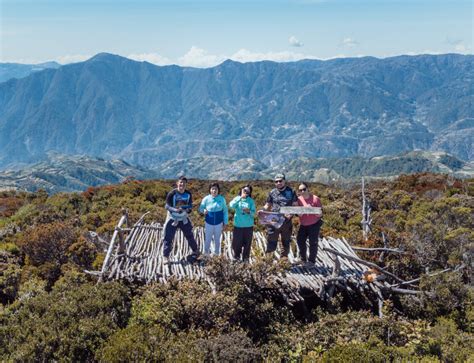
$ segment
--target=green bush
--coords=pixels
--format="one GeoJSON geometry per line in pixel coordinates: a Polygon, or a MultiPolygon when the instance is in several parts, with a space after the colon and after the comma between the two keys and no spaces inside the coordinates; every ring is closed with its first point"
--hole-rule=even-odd
{"type": "Polygon", "coordinates": [[[16,298],[18,293],[20,282],[21,273],[21,269],[19,265],[11,263],[0,263],[0,303],[4,305],[13,302],[16,298]]]}
{"type": "Polygon", "coordinates": [[[21,361],[45,361],[58,360],[89,361],[93,360],[95,352],[108,337],[120,328],[126,325],[129,314],[129,300],[128,289],[117,283],[113,283],[96,285],[86,282],[81,275],[69,274],[57,282],[50,293],[42,293],[13,305],[3,313],[1,317],[0,340],[5,343],[4,350],[4,358],[8,360],[21,361]]]}
{"type": "Polygon", "coordinates": [[[440,318],[437,323],[428,333],[423,339],[421,343],[416,349],[418,354],[423,355],[433,355],[439,357],[440,360],[444,362],[470,362],[474,360],[474,335],[458,330],[454,321],[444,318],[440,318]]]}

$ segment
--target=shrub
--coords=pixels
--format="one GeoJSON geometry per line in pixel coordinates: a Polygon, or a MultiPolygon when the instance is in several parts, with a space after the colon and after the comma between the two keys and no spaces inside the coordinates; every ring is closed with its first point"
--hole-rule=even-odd
{"type": "Polygon", "coordinates": [[[242,331],[236,331],[228,333],[206,332],[197,330],[175,333],[168,331],[159,326],[146,327],[133,324],[111,336],[96,356],[98,360],[110,362],[149,361],[177,361],[236,362],[251,362],[257,360],[261,357],[260,351],[242,331]]]}
{"type": "Polygon", "coordinates": [[[70,245],[67,252],[70,260],[76,264],[82,267],[86,268],[90,268],[97,256],[97,247],[93,243],[88,241],[83,237],[81,236],[77,241],[70,245]]]}
{"type": "Polygon", "coordinates": [[[48,224],[39,225],[29,230],[18,243],[20,246],[21,250],[28,258],[28,262],[35,266],[39,266],[46,263],[51,263],[57,266],[59,266],[67,261],[68,250],[72,244],[76,241],[77,236],[73,229],[66,225],[60,222],[56,222],[48,224]]]}
{"type": "Polygon", "coordinates": [[[416,349],[418,354],[423,355],[433,355],[438,357],[444,362],[468,362],[473,361],[474,357],[474,335],[458,330],[454,321],[444,318],[440,318],[434,327],[423,338],[421,343],[416,349]]]}
{"type": "Polygon", "coordinates": [[[124,327],[127,321],[129,312],[129,302],[128,289],[117,283],[103,284],[97,285],[85,282],[84,278],[79,275],[70,274],[58,281],[49,294],[43,293],[25,300],[15,305],[3,315],[0,331],[0,337],[3,342],[7,342],[4,348],[7,360],[24,361],[36,360],[41,361],[62,360],[89,361],[93,360],[95,352],[108,337],[120,328],[124,327]]]}
{"type": "Polygon", "coordinates": [[[0,263],[0,303],[3,304],[11,303],[16,299],[20,283],[21,269],[19,265],[11,263],[0,263]]]}
{"type": "Polygon", "coordinates": [[[406,296],[401,299],[404,311],[408,316],[428,319],[433,322],[439,317],[449,317],[456,321],[461,329],[468,329],[472,322],[469,322],[469,309],[472,309],[474,294],[473,289],[464,284],[462,276],[459,272],[452,272],[430,277],[423,277],[420,283],[420,287],[424,293],[419,297],[412,297],[406,296]]]}
{"type": "Polygon", "coordinates": [[[230,327],[228,323],[236,308],[236,304],[235,297],[221,292],[213,294],[208,285],[204,283],[199,283],[195,281],[185,281],[179,282],[175,281],[167,285],[156,284],[145,291],[143,295],[133,303],[131,323],[149,326],[154,325],[158,325],[172,332],[176,332],[195,328],[225,330],[230,327]]]}

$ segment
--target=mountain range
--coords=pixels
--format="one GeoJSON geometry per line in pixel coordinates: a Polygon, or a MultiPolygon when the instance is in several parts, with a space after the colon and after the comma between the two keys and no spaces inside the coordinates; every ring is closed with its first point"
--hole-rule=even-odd
{"type": "Polygon", "coordinates": [[[18,78],[23,78],[35,72],[41,71],[47,69],[58,69],[61,65],[56,62],[52,61],[38,64],[30,64],[8,63],[0,63],[0,82],[3,82],[13,78],[20,79],[18,78]]]}
{"type": "Polygon", "coordinates": [[[459,178],[474,178],[474,162],[466,163],[446,153],[434,152],[412,152],[394,156],[378,157],[367,159],[358,157],[335,159],[319,159],[302,158],[280,165],[271,167],[253,159],[241,159],[237,160],[215,157],[199,157],[166,162],[159,169],[149,170],[133,166],[121,160],[107,160],[82,156],[68,156],[49,152],[46,160],[23,169],[0,172],[0,190],[14,189],[32,191],[44,189],[50,193],[77,191],[82,191],[91,186],[119,183],[131,179],[174,179],[183,174],[191,178],[218,180],[260,180],[271,179],[276,173],[285,172],[288,180],[317,182],[326,184],[359,182],[361,177],[372,178],[390,178],[403,173],[429,172],[444,173],[459,178]]]}
{"type": "Polygon", "coordinates": [[[36,163],[46,159],[49,151],[72,155],[78,154],[107,159],[121,159],[132,164],[151,169],[169,168],[177,160],[220,158],[234,161],[252,159],[270,168],[303,158],[340,158],[357,157],[368,158],[384,155],[394,155],[415,150],[443,151],[465,161],[474,160],[474,56],[457,54],[404,56],[381,59],[370,57],[337,59],[325,61],[307,60],[285,63],[269,62],[240,63],[229,60],[213,68],[202,69],[174,66],[158,66],[101,52],[87,61],[35,72],[21,79],[11,79],[0,84],[0,168],[36,163]]]}
{"type": "Polygon", "coordinates": [[[155,172],[132,166],[125,162],[120,160],[107,160],[85,156],[68,156],[52,152],[48,152],[47,159],[33,165],[30,165],[23,169],[13,170],[9,170],[0,172],[0,190],[8,190],[13,189],[17,190],[36,191],[42,188],[50,193],[66,191],[81,191],[86,189],[90,186],[95,186],[118,183],[123,181],[130,177],[141,179],[151,179],[157,176],[155,172]]]}

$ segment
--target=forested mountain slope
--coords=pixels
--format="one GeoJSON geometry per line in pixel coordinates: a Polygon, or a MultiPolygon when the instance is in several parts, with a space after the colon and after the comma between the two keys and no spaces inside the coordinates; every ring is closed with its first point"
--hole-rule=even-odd
{"type": "Polygon", "coordinates": [[[301,157],[335,157],[392,155],[417,149],[448,152],[461,160],[473,160],[474,84],[474,56],[453,54],[439,55],[402,56],[380,59],[370,57],[322,61],[310,60],[287,63],[264,62],[246,63],[227,61],[213,68],[201,69],[166,66],[161,67],[101,52],[87,61],[38,72],[21,79],[13,79],[0,84],[0,167],[18,163],[31,163],[45,158],[48,151],[108,158],[119,158],[136,165],[153,168],[169,160],[196,157],[218,156],[235,159],[251,158],[272,166],[301,157]]]}

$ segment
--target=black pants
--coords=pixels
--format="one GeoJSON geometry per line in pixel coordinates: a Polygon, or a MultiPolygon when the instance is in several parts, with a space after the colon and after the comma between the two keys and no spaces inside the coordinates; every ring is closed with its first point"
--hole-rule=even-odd
{"type": "Polygon", "coordinates": [[[324,223],[320,220],[314,224],[306,226],[300,225],[297,235],[297,242],[299,250],[301,261],[307,261],[307,247],[306,240],[309,239],[309,261],[314,263],[317,255],[319,234],[321,226],[324,223]]]}
{"type": "Polygon", "coordinates": [[[250,256],[252,239],[253,237],[253,227],[234,227],[233,233],[232,246],[233,253],[234,259],[240,260],[241,256],[244,261],[248,260],[250,256]]]}
{"type": "Polygon", "coordinates": [[[165,224],[164,229],[164,248],[163,253],[164,257],[169,257],[172,250],[173,242],[175,234],[178,228],[181,229],[193,253],[198,253],[198,247],[192,231],[193,226],[190,220],[185,224],[181,221],[179,221],[177,226],[172,225],[173,221],[172,219],[168,219],[165,224]]]}
{"type": "Polygon", "coordinates": [[[266,252],[269,253],[273,252],[276,250],[278,243],[278,239],[281,234],[282,249],[281,252],[281,257],[287,257],[289,253],[290,249],[291,238],[292,232],[292,221],[287,219],[279,229],[275,229],[275,228],[271,226],[267,228],[267,247],[266,252]]]}

